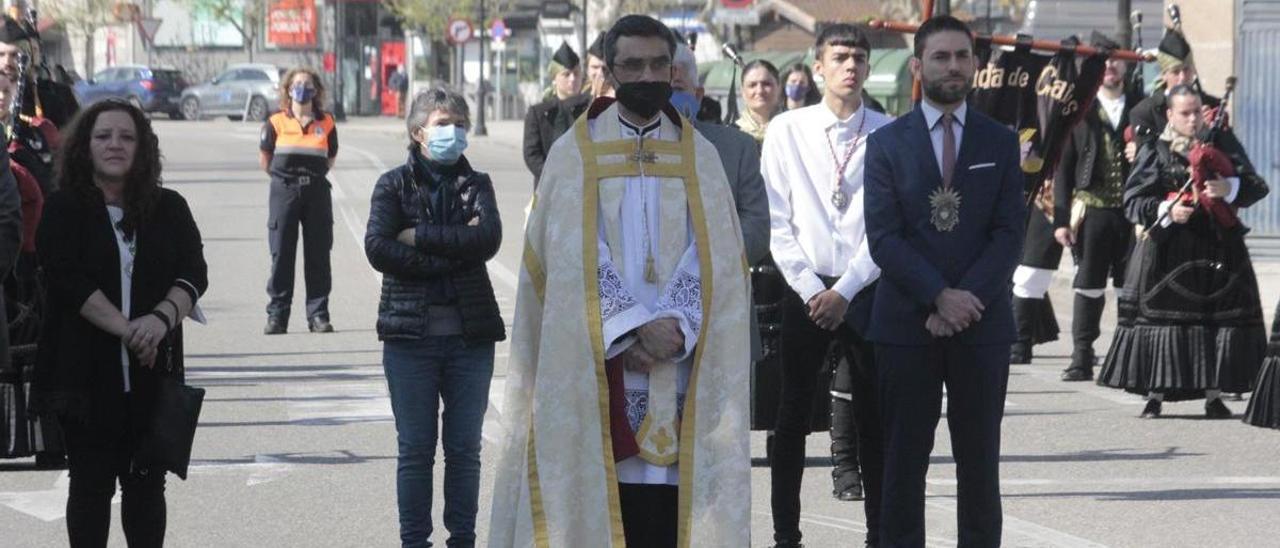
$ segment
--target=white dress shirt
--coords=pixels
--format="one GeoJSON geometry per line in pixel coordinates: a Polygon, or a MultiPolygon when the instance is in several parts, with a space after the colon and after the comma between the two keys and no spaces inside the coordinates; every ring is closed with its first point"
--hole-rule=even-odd
{"type": "Polygon", "coordinates": [[[1117,99],[1111,99],[1101,92],[1096,95],[1099,105],[1105,113],[1111,125],[1113,130],[1118,129],[1120,124],[1126,102],[1123,93],[1117,99]]]}
{"type": "Polygon", "coordinates": [[[806,302],[827,288],[818,276],[839,277],[832,288],[848,300],[879,277],[881,271],[871,258],[866,236],[863,206],[864,161],[867,135],[892,120],[889,116],[861,107],[845,120],[841,120],[823,103],[781,113],[770,122],[763,145],[761,165],[770,204],[771,239],[770,246],[772,257],[789,286],[806,302]],[[832,145],[842,161],[847,146],[856,139],[856,145],[844,171],[840,189],[851,199],[843,212],[835,207],[832,200],[838,160],[832,154],[832,145]]]}
{"type": "MultiPolygon", "coordinates": [[[[922,100],[920,104],[927,124],[935,158],[941,174],[943,170],[943,163],[942,159],[943,149],[943,130],[940,120],[944,112],[935,107],[927,100],[922,100]]],[[[955,137],[955,152],[958,158],[963,136],[963,128],[967,113],[967,103],[962,103],[953,113],[953,121],[952,130],[955,137]]]]}

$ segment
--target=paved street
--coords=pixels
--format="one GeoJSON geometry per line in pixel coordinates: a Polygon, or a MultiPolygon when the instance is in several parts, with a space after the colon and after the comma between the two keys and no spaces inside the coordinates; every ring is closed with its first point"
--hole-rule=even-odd
{"type": "MultiPolygon", "coordinates": [[[[392,546],[398,543],[395,485],[395,435],[374,327],[380,280],[364,258],[362,243],[372,185],[380,173],[405,160],[405,131],[400,121],[359,119],[339,126],[342,148],[333,174],[335,220],[333,321],[338,333],[317,336],[306,332],[301,275],[289,335],[262,336],[269,259],[266,243],[266,177],[257,167],[258,125],[225,121],[187,122],[155,121],[165,156],[165,181],[190,201],[203,234],[211,287],[202,304],[211,322],[187,329],[188,382],[209,389],[189,480],[168,479],[168,540],[170,546],[392,546]]],[[[1203,421],[1201,402],[1166,404],[1163,420],[1139,421],[1140,399],[1088,383],[1062,383],[1057,377],[1069,358],[1069,264],[1064,264],[1052,291],[1064,334],[1060,342],[1040,347],[1034,365],[1013,367],[1004,421],[1003,476],[1006,545],[1019,547],[1278,546],[1273,531],[1280,529],[1280,432],[1247,427],[1238,421],[1203,421]]],[[[506,230],[502,249],[490,268],[504,317],[511,320],[524,210],[532,184],[521,160],[519,122],[490,123],[488,138],[472,137],[468,158],[494,179],[506,230]]],[[[66,545],[64,509],[67,477],[64,471],[34,471],[30,459],[0,462],[0,546],[30,547],[66,545]]],[[[860,546],[864,527],[861,505],[831,499],[826,435],[811,436],[802,527],[809,547],[860,546]]],[[[956,546],[954,469],[944,420],[939,432],[928,487],[929,546],[956,546]]],[[[763,434],[754,433],[753,546],[768,546],[772,533],[763,434]]],[[[1280,296],[1280,240],[1252,240],[1267,317],[1280,296]]],[[[499,344],[483,456],[493,457],[508,350],[499,344]]],[[[486,538],[492,468],[485,463],[478,528],[482,545],[486,538]]],[[[440,520],[443,453],[437,459],[435,542],[443,547],[446,535],[440,520]]],[[[116,504],[111,544],[125,545],[116,504]]],[[[1104,325],[1115,322],[1111,295],[1104,325]]],[[[1111,332],[1105,331],[1097,349],[1104,351],[1111,332]]],[[[1238,416],[1245,402],[1227,402],[1238,416]]]]}

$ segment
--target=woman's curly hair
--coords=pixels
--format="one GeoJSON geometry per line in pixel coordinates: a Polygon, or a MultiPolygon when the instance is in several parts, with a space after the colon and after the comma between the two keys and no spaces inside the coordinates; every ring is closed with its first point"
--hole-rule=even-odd
{"type": "Polygon", "coordinates": [[[162,160],[157,137],[148,118],[141,110],[122,100],[109,99],[97,102],[81,110],[71,121],[56,158],[54,168],[54,187],[80,193],[90,197],[101,197],[101,191],[94,182],[94,169],[90,146],[93,130],[100,115],[106,112],[120,111],[129,114],[135,125],[137,146],[133,161],[125,177],[122,208],[124,215],[120,225],[127,237],[132,238],[139,227],[145,225],[158,201],[162,182],[161,170],[162,160]]]}

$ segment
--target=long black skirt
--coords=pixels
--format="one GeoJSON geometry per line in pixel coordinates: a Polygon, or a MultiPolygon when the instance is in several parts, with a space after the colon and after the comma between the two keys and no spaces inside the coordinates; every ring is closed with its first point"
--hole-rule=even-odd
{"type": "Polygon", "coordinates": [[[1280,429],[1280,304],[1278,304],[1274,319],[1266,357],[1262,364],[1256,382],[1256,387],[1243,417],[1243,422],[1255,426],[1280,429]]]}
{"type": "Polygon", "coordinates": [[[1151,238],[1139,238],[1127,269],[1124,285],[1118,292],[1118,325],[1099,377],[1099,384],[1142,394],[1159,391],[1170,401],[1203,398],[1205,389],[1217,389],[1226,392],[1252,392],[1267,346],[1267,334],[1264,327],[1256,277],[1242,235],[1216,230],[1203,215],[1182,226],[1175,225],[1151,238]]]}

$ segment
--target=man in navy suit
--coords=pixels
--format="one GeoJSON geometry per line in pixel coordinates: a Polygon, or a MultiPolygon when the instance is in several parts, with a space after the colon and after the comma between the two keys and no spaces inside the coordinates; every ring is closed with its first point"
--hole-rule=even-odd
{"type": "Polygon", "coordinates": [[[999,546],[1002,520],[999,484],[1000,429],[1009,368],[1009,345],[1014,339],[1010,279],[1019,259],[1025,221],[1018,139],[1012,131],[964,104],[976,69],[971,30],[957,19],[942,15],[928,20],[918,29],[910,69],[922,81],[925,99],[913,112],[878,130],[869,137],[866,159],[865,212],[871,255],[883,271],[872,308],[869,337],[875,344],[885,441],[885,467],[880,541],[887,547],[922,547],[925,539],[924,508],[925,479],[941,407],[943,385],[947,393],[947,413],[958,484],[959,547],[999,546]]]}

